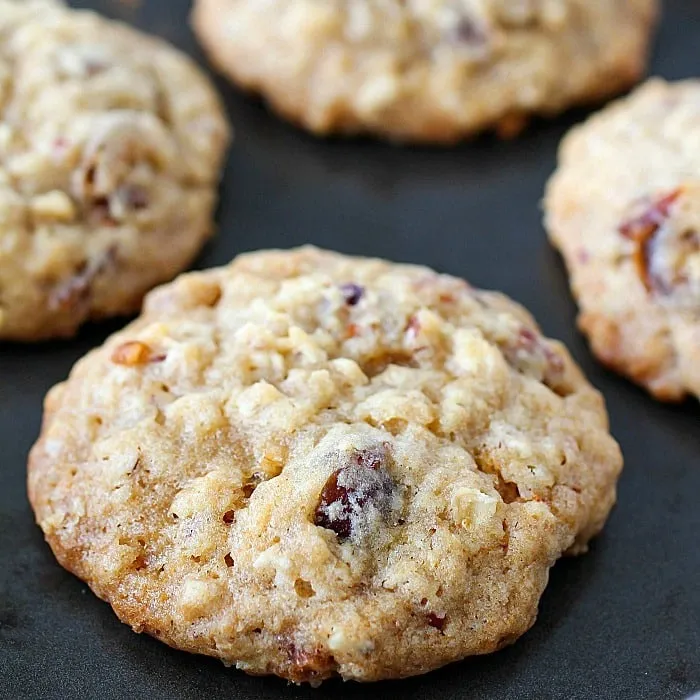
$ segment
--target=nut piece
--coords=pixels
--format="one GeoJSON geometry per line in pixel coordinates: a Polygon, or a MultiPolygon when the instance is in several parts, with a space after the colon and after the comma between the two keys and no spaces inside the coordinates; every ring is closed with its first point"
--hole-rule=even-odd
{"type": "Polygon", "coordinates": [[[72,201],[68,195],[61,191],[57,190],[53,190],[47,193],[35,196],[31,201],[30,205],[32,214],[36,220],[44,222],[50,222],[54,221],[64,223],[73,221],[76,215],[76,210],[72,201]]]}
{"type": "Polygon", "coordinates": [[[497,515],[498,507],[498,502],[496,498],[483,492],[478,489],[462,487],[455,492],[451,503],[453,519],[465,529],[475,528],[481,530],[487,529],[497,515]]]}
{"type": "Polygon", "coordinates": [[[116,364],[127,366],[133,366],[151,363],[161,361],[165,359],[165,355],[154,355],[149,345],[139,341],[129,341],[117,347],[112,353],[111,360],[116,364]]]}

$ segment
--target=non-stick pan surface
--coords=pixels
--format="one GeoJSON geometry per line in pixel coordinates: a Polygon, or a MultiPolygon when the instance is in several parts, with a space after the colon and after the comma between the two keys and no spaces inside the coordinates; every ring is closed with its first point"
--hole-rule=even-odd
{"type": "MultiPolygon", "coordinates": [[[[607,398],[613,430],[627,457],[617,506],[605,531],[585,557],[560,562],[554,567],[535,627],[515,645],[495,655],[468,660],[418,678],[368,686],[334,681],[317,690],[289,686],[275,678],[251,678],[214,660],[175,651],[146,636],[133,634],[84,584],[58,567],[33,520],[24,489],[26,456],[39,431],[42,397],[50,386],[66,377],[73,363],[121,325],[122,321],[87,327],[76,340],[32,346],[0,345],[0,698],[204,699],[301,698],[471,698],[500,700],[681,699],[700,687],[700,403],[666,406],[596,364],[574,326],[575,312],[560,259],[550,248],[542,230],[540,203],[545,181],[554,168],[557,143],[568,127],[585,116],[580,110],[553,122],[537,122],[519,140],[503,143],[487,137],[449,150],[402,149],[368,140],[320,142],[275,119],[260,104],[218,81],[237,134],[222,186],[219,234],[198,260],[198,268],[225,263],[241,251],[265,247],[288,247],[308,242],[342,251],[421,263],[511,295],[533,311],[547,334],[562,339],[607,398]]],[[[667,0],[650,72],[675,79],[700,74],[700,1],[667,0]]],[[[162,36],[203,61],[187,23],[188,0],[84,0],[73,4],[88,6],[162,36]]]]}

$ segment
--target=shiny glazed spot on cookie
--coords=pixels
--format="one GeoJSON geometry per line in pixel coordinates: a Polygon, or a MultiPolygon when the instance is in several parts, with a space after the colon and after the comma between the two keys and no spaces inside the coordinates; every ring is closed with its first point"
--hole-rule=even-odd
{"type": "Polygon", "coordinates": [[[314,522],[317,526],[332,530],[341,541],[351,539],[355,540],[370,535],[374,530],[392,522],[394,516],[400,505],[400,500],[396,485],[387,468],[391,458],[386,446],[383,445],[354,452],[347,458],[348,462],[331,474],[323,488],[316,508],[314,522]]]}

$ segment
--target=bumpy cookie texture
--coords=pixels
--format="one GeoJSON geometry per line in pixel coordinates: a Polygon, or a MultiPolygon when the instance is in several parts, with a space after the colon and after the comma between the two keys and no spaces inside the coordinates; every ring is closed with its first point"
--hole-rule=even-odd
{"type": "Polygon", "coordinates": [[[319,134],[368,132],[400,140],[451,142],[485,129],[495,129],[505,137],[519,132],[531,114],[553,115],[576,103],[595,101],[618,92],[636,82],[644,70],[650,35],[658,10],[658,0],[264,0],[196,0],[192,23],[206,49],[219,68],[241,86],[262,93],[279,113],[319,134]]]}
{"type": "Polygon", "coordinates": [[[193,258],[212,231],[212,213],[221,160],[228,140],[228,126],[213,88],[190,60],[165,44],[89,12],[73,11],[52,0],[0,0],[0,335],[0,339],[29,340],[73,334],[85,320],[135,311],[147,290],[179,273],[193,258]]]}
{"type": "Polygon", "coordinates": [[[551,239],[561,251],[569,269],[572,287],[581,309],[579,321],[597,356],[606,364],[635,380],[660,399],[673,400],[700,393],[700,80],[671,84],[654,79],[629,97],[608,108],[571,132],[561,146],[558,170],[549,183],[546,198],[546,221],[551,239]]]}
{"type": "Polygon", "coordinates": [[[514,641],[532,625],[551,565],[565,552],[579,553],[602,527],[613,502],[622,456],[609,433],[604,405],[559,343],[544,338],[529,315],[509,299],[426,269],[305,249],[242,255],[227,267],[188,275],[149,294],[142,317],[78,363],[68,381],[49,392],[42,434],[30,457],[29,492],[36,516],[59,561],[110,603],[123,621],[178,648],[215,656],[246,671],[315,683],[334,675],[365,681],[418,674],[470,655],[490,652],[514,641]]]}

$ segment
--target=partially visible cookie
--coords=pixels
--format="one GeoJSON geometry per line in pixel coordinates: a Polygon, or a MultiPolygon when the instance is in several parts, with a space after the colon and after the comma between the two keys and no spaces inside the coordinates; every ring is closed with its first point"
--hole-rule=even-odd
{"type": "Polygon", "coordinates": [[[53,0],[0,0],[0,319],[0,339],[33,340],[73,334],[84,321],[137,310],[145,291],[185,269],[210,234],[220,168],[229,137],[227,122],[212,85],[187,57],[160,41],[90,12],[72,10],[53,0]]]}
{"type": "Polygon", "coordinates": [[[315,683],[334,675],[365,681],[413,675],[512,643],[533,624],[550,568],[563,553],[580,553],[603,525],[615,499],[615,486],[622,464],[600,395],[588,384],[562,345],[543,337],[530,315],[509,299],[426,269],[306,249],[245,254],[224,268],[186,275],[148,295],[141,318],[78,363],[67,382],[49,392],[41,437],[29,457],[29,494],[39,523],[59,561],[111,604],[123,622],[181,649],[212,655],[249,672],[315,683]]]}
{"type": "Polygon", "coordinates": [[[630,96],[607,108],[567,136],[560,149],[559,166],[548,186],[545,203],[547,228],[552,241],[561,250],[570,273],[572,288],[581,308],[579,323],[600,360],[642,385],[659,399],[676,400],[688,395],[700,396],[700,81],[693,80],[672,84],[653,79],[630,96]]]}
{"type": "Polygon", "coordinates": [[[531,114],[553,115],[575,104],[603,99],[633,85],[644,71],[650,37],[660,3],[653,0],[328,0],[196,0],[193,21],[197,34],[217,66],[240,86],[261,93],[280,114],[318,134],[367,132],[397,140],[450,143],[480,131],[493,129],[506,136],[519,132],[531,114]]]}

